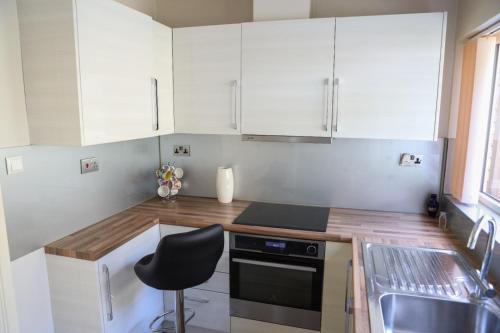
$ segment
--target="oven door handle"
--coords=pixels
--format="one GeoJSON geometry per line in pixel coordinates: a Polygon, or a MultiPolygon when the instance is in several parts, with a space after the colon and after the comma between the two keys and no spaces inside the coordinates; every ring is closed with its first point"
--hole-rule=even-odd
{"type": "Polygon", "coordinates": [[[312,272],[317,272],[317,269],[313,267],[304,266],[292,265],[276,263],[264,261],[249,260],[247,259],[233,258],[232,261],[237,263],[241,263],[254,265],[270,267],[287,269],[299,271],[312,272]]]}

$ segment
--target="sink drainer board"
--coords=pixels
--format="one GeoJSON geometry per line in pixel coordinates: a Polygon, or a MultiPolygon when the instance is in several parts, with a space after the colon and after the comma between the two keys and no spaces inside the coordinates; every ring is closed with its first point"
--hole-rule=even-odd
{"type": "Polygon", "coordinates": [[[370,320],[371,333],[500,333],[500,301],[496,299],[487,299],[472,297],[479,290],[480,284],[475,271],[458,252],[447,250],[406,247],[390,245],[363,243],[363,254],[370,320]]]}
{"type": "Polygon", "coordinates": [[[387,291],[413,293],[430,296],[466,297],[475,290],[476,283],[466,268],[461,256],[453,251],[431,249],[415,248],[369,244],[367,248],[374,274],[374,281],[379,289],[383,289],[387,291]]]}

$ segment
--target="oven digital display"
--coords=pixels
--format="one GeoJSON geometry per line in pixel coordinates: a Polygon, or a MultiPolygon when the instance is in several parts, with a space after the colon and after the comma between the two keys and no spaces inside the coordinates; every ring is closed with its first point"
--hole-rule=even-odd
{"type": "Polygon", "coordinates": [[[280,249],[284,249],[286,248],[286,244],[285,242],[273,241],[265,241],[265,246],[271,248],[280,249]]]}

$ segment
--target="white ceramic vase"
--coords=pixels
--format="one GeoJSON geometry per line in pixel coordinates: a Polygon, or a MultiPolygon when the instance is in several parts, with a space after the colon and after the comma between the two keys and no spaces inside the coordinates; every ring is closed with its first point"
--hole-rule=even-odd
{"type": "Polygon", "coordinates": [[[233,172],[232,168],[219,167],[217,170],[216,183],[216,188],[218,201],[222,203],[229,203],[233,200],[234,186],[234,181],[233,172]]]}

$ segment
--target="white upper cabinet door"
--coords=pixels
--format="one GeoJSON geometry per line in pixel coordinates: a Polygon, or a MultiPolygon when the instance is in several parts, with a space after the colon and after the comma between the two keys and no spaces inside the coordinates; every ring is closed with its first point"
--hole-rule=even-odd
{"type": "Polygon", "coordinates": [[[240,106],[241,46],[241,24],[225,25],[174,29],[173,35],[174,67],[174,93],[175,133],[216,134],[240,134],[240,106]]]}
{"type": "Polygon", "coordinates": [[[16,4],[16,0],[4,0],[0,2],[0,111],[0,148],[14,146],[29,145],[28,125],[27,121],[23,79],[21,56],[21,48],[19,36],[19,28],[16,4]]]}
{"type": "Polygon", "coordinates": [[[134,265],[143,257],[155,251],[160,239],[159,225],[156,225],[102,258],[98,260],[99,277],[101,292],[101,302],[104,325],[104,333],[140,333],[149,332],[149,324],[154,317],[162,313],[164,307],[162,291],[151,288],[139,280],[134,271],[134,265]]]}
{"type": "Polygon", "coordinates": [[[415,14],[338,18],[336,27],[334,107],[334,137],[397,139],[434,140],[437,134],[441,84],[441,73],[446,13],[429,13],[427,14],[415,14]]]}
{"type": "Polygon", "coordinates": [[[161,135],[174,133],[173,93],[173,78],[172,49],[172,29],[158,22],[153,22],[153,76],[154,84],[156,89],[153,93],[153,112],[157,111],[153,116],[153,135],[161,135]]]}
{"type": "Polygon", "coordinates": [[[153,118],[152,87],[151,77],[152,69],[152,18],[113,1],[93,0],[77,0],[76,5],[78,32],[78,43],[81,95],[81,107],[84,141],[85,145],[141,138],[151,136],[153,118]]]}
{"type": "Polygon", "coordinates": [[[332,96],[334,57],[334,40],[335,18],[296,20],[244,23],[242,30],[242,134],[328,137],[331,137],[332,109],[332,96]]]}

